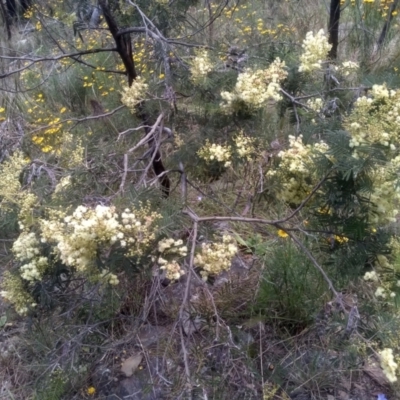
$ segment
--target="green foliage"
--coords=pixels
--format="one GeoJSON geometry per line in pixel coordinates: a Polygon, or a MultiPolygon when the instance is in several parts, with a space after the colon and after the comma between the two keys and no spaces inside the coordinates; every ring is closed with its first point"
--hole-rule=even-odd
{"type": "Polygon", "coordinates": [[[62,370],[54,370],[41,384],[42,388],[37,390],[34,399],[37,400],[49,400],[53,399],[56,400],[60,400],[63,398],[67,391],[66,391],[68,383],[67,379],[62,370]]]}
{"type": "Polygon", "coordinates": [[[265,318],[287,328],[290,332],[295,333],[302,329],[313,321],[315,310],[320,309],[324,301],[326,290],[326,285],[318,272],[304,254],[297,249],[288,239],[282,239],[274,247],[265,253],[264,258],[264,268],[261,277],[261,281],[255,308],[256,313],[260,312],[265,314],[265,318]]]}

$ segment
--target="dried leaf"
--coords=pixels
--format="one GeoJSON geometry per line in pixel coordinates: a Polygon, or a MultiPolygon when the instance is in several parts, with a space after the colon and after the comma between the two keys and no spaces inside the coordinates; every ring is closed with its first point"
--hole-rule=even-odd
{"type": "Polygon", "coordinates": [[[369,361],[367,362],[363,368],[363,371],[378,384],[381,386],[385,386],[389,384],[390,383],[384,374],[380,365],[379,361],[374,358],[373,358],[369,361]]]}
{"type": "Polygon", "coordinates": [[[346,392],[339,390],[338,393],[338,400],[349,400],[350,397],[349,396],[346,392]]]}
{"type": "Polygon", "coordinates": [[[7,316],[4,315],[0,317],[0,328],[6,325],[7,320],[7,316]]]}
{"type": "Polygon", "coordinates": [[[203,324],[203,323],[202,319],[198,316],[194,318],[192,318],[190,314],[186,311],[183,312],[183,317],[182,326],[184,331],[187,336],[191,335],[192,333],[200,330],[203,324]]]}
{"type": "Polygon", "coordinates": [[[127,359],[122,363],[121,370],[125,375],[127,377],[131,377],[140,364],[143,358],[142,354],[139,353],[132,356],[127,359]]]}

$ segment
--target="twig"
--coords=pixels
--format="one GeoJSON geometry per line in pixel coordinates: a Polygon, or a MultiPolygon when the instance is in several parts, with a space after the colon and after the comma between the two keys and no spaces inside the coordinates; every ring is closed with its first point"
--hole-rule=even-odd
{"type": "Polygon", "coordinates": [[[313,189],[297,208],[288,216],[280,219],[274,220],[268,220],[261,218],[250,218],[238,216],[212,216],[198,217],[188,206],[183,212],[190,216],[193,220],[197,220],[198,222],[215,221],[233,221],[249,223],[260,223],[274,226],[276,227],[280,224],[288,221],[294,217],[305,205],[325,181],[330,174],[334,169],[333,167],[325,176],[313,189]]]}
{"type": "MultiPolygon", "coordinates": [[[[160,148],[160,144],[159,140],[154,139],[154,134],[153,137],[148,140],[149,144],[152,148],[152,152],[150,161],[143,172],[141,177],[139,180],[136,185],[139,186],[143,183],[150,169],[154,164],[154,163],[160,155],[159,148],[160,148]]],[[[165,169],[162,173],[156,175],[159,181],[163,176],[163,174],[167,177],[165,169]]],[[[158,139],[159,138],[159,134],[157,138],[158,139]]]]}
{"type": "MultiPolygon", "coordinates": [[[[192,218],[196,222],[201,222],[214,220],[215,221],[236,221],[241,222],[252,223],[257,222],[275,226],[277,228],[282,228],[280,225],[279,220],[266,220],[258,218],[231,217],[199,217],[188,207],[184,212],[192,218]]],[[[323,269],[318,263],[313,256],[309,251],[297,238],[291,231],[285,231],[301,249],[313,263],[320,272],[328,284],[329,288],[334,294],[341,305],[343,310],[346,311],[343,304],[340,300],[340,296],[334,287],[332,282],[323,269]]],[[[288,218],[283,219],[287,220],[288,218]]]]}
{"type": "MultiPolygon", "coordinates": [[[[196,213],[187,206],[183,212],[191,218],[196,225],[196,233],[197,231],[197,224],[201,222],[212,221],[235,221],[249,223],[261,223],[274,226],[281,229],[280,223],[287,221],[292,218],[300,211],[311,197],[319,188],[333,170],[332,168],[325,177],[317,184],[309,195],[303,201],[296,210],[295,210],[287,217],[277,220],[267,220],[260,218],[232,217],[222,217],[218,216],[202,217],[198,217],[196,213]]],[[[320,272],[325,280],[328,284],[329,288],[333,293],[341,305],[342,309],[346,311],[343,304],[340,299],[340,295],[334,287],[332,282],[323,269],[318,263],[314,257],[310,252],[299,240],[293,233],[292,231],[286,231],[286,232],[311,261],[320,272]]]]}
{"type": "MultiPolygon", "coordinates": [[[[198,222],[194,219],[193,225],[192,244],[190,256],[189,267],[184,295],[180,309],[179,314],[181,342],[184,359],[186,378],[190,389],[191,387],[191,378],[187,350],[184,341],[183,329],[184,313],[186,306],[188,303],[189,296],[191,283],[192,273],[194,265],[194,257],[195,251],[198,232],[198,222]]],[[[191,389],[188,397],[191,398],[191,389]]]]}
{"type": "MultiPolygon", "coordinates": [[[[77,60],[76,57],[87,54],[91,54],[103,52],[112,52],[117,50],[114,48],[110,48],[108,49],[97,49],[87,50],[80,52],[64,54],[52,57],[46,57],[36,58],[27,56],[21,57],[17,57],[0,55],[0,59],[5,59],[27,61],[32,61],[28,65],[12,71],[8,72],[9,73],[0,74],[0,79],[8,77],[28,69],[35,64],[40,62],[51,61],[56,61],[60,60],[64,58],[71,58],[78,62],[82,60],[77,60]]],[[[106,72],[121,73],[121,71],[101,71],[106,72]]]]}
{"type": "Polygon", "coordinates": [[[54,127],[70,121],[76,123],[75,126],[79,123],[94,120],[101,119],[101,118],[110,116],[114,114],[125,107],[125,105],[122,105],[109,112],[102,114],[96,115],[92,115],[87,117],[79,118],[73,118],[65,119],[55,123],[44,126],[42,126],[31,131],[30,130],[30,134],[32,134],[36,132],[41,131],[45,129],[54,127]]]}
{"type": "Polygon", "coordinates": [[[186,174],[184,170],[184,167],[182,162],[179,162],[179,169],[181,173],[180,184],[181,182],[181,192],[182,204],[185,205],[187,204],[187,185],[186,174]]]}
{"type": "Polygon", "coordinates": [[[150,131],[146,134],[146,136],[141,139],[136,145],[128,150],[128,153],[131,153],[136,150],[141,146],[149,141],[154,134],[160,123],[163,117],[163,116],[162,112],[158,117],[156,121],[153,126],[152,126],[150,131]]]}
{"type": "Polygon", "coordinates": [[[180,335],[181,339],[181,343],[183,354],[185,369],[189,392],[188,395],[188,400],[192,400],[191,382],[191,378],[189,366],[188,357],[188,353],[185,344],[182,324],[180,324],[179,327],[180,335]]]}
{"type": "Polygon", "coordinates": [[[288,98],[289,98],[292,103],[304,108],[306,108],[308,110],[313,110],[310,107],[298,101],[295,97],[291,95],[287,92],[281,88],[280,91],[283,94],[288,98]]]}
{"type": "Polygon", "coordinates": [[[294,102],[293,104],[293,109],[296,119],[296,138],[299,134],[300,130],[300,122],[297,110],[296,104],[294,102]]]}
{"type": "Polygon", "coordinates": [[[124,154],[124,168],[123,175],[121,181],[121,183],[118,191],[117,194],[123,192],[125,183],[126,181],[127,174],[128,168],[128,154],[124,154]]]}

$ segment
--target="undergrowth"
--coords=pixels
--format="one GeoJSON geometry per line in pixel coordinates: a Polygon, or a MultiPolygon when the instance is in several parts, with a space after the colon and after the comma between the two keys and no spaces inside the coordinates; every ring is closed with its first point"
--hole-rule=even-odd
{"type": "Polygon", "coordinates": [[[75,1],[51,3],[41,0],[26,7],[20,1],[16,15],[2,14],[6,34],[0,40],[0,254],[2,302],[0,306],[0,399],[112,399],[136,397],[143,399],[355,399],[398,398],[400,256],[398,233],[399,116],[398,1],[341,1],[338,59],[328,59],[332,41],[327,30],[330,2],[305,0],[235,2],[231,1],[75,1]]]}

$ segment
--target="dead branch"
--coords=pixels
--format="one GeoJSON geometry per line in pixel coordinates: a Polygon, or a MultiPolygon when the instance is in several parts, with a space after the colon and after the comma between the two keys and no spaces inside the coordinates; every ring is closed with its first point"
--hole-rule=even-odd
{"type": "Polygon", "coordinates": [[[191,381],[190,366],[189,368],[188,354],[185,343],[183,332],[184,313],[186,308],[189,301],[189,296],[191,283],[192,273],[194,266],[194,257],[196,245],[198,230],[198,225],[197,220],[193,222],[192,244],[190,256],[189,267],[184,295],[180,309],[179,314],[179,328],[181,339],[181,344],[183,353],[185,368],[186,377],[189,388],[189,392],[190,396],[191,381]]]}
{"type": "MultiPolygon", "coordinates": [[[[116,44],[117,51],[125,67],[126,73],[128,77],[128,85],[131,86],[133,82],[137,77],[132,51],[132,46],[129,33],[128,35],[119,35],[119,28],[107,4],[106,0],[99,0],[99,4],[102,9],[105,20],[116,44]]],[[[161,154],[158,148],[154,148],[154,155],[152,164],[155,174],[160,177],[159,181],[161,185],[163,196],[168,198],[170,191],[170,181],[167,175],[162,173],[166,171],[161,156],[161,154]]],[[[144,109],[144,104],[140,103],[137,107],[137,115],[143,122],[145,127],[149,123],[150,117],[144,109]]],[[[151,129],[144,127],[145,132],[147,135],[151,129]]]]}
{"type": "MultiPolygon", "coordinates": [[[[75,59],[75,58],[83,55],[104,52],[117,51],[117,48],[110,48],[108,49],[96,49],[81,51],[81,52],[62,54],[57,56],[49,57],[39,57],[41,58],[26,56],[21,57],[0,55],[0,59],[7,59],[15,61],[30,61],[29,64],[21,68],[0,75],[0,80],[5,78],[21,72],[31,67],[37,63],[49,61],[57,61],[66,58],[71,58],[75,59]]],[[[111,73],[109,72],[121,74],[121,71],[113,71],[115,70],[109,71],[104,70],[99,72],[111,73]]]]}
{"type": "Polygon", "coordinates": [[[119,193],[123,192],[125,183],[126,181],[128,166],[128,154],[124,154],[124,169],[122,177],[121,182],[119,189],[117,193],[119,193]]]}

